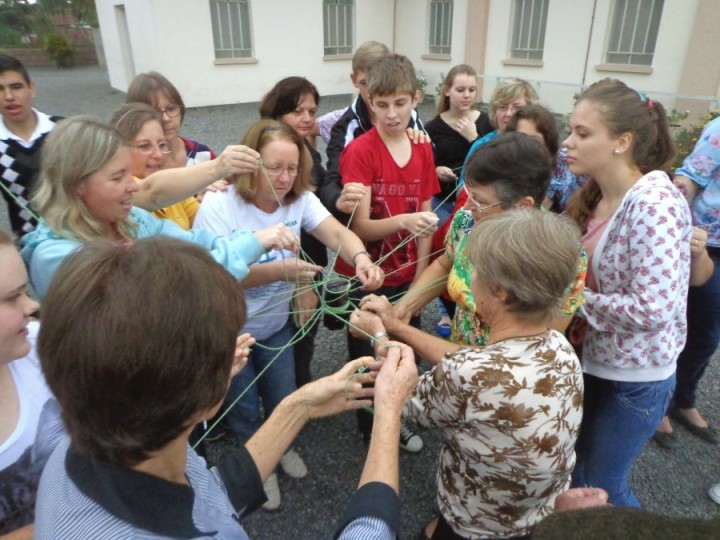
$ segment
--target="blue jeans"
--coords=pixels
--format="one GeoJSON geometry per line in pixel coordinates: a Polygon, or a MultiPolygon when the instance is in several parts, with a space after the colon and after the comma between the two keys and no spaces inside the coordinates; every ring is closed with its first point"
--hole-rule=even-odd
{"type": "Polygon", "coordinates": [[[443,202],[444,197],[438,196],[437,195],[432,197],[431,202],[433,212],[439,217],[438,227],[442,227],[442,226],[447,220],[450,216],[455,204],[455,200],[454,196],[451,200],[443,202]]]}
{"type": "Polygon", "coordinates": [[[252,348],[247,364],[238,375],[233,378],[224,402],[224,407],[231,407],[225,418],[239,444],[244,444],[262,424],[260,405],[261,399],[265,417],[269,417],[272,412],[279,403],[296,389],[293,347],[287,345],[292,339],[294,326],[289,319],[283,328],[268,338],[257,342],[252,348]],[[269,351],[257,345],[276,348],[284,347],[282,351],[269,351]],[[254,384],[253,382],[257,375],[268,365],[270,366],[254,384]],[[233,407],[232,404],[244,391],[245,393],[233,407]]]}
{"type": "Polygon", "coordinates": [[[686,346],[678,358],[677,373],[677,385],[674,397],[675,406],[684,409],[695,408],[697,387],[706,369],[720,342],[720,270],[720,251],[716,248],[709,248],[710,255],[715,264],[715,271],[708,282],[702,286],[689,288],[687,314],[688,329],[686,346]]]}
{"type": "Polygon", "coordinates": [[[675,387],[675,374],[663,381],[643,382],[621,382],[607,380],[585,374],[584,412],[576,448],[577,461],[572,477],[572,487],[601,487],[609,493],[609,501],[612,505],[627,507],[641,507],[639,502],[629,486],[629,477],[632,467],[644,449],[662,418],[675,387]]]}

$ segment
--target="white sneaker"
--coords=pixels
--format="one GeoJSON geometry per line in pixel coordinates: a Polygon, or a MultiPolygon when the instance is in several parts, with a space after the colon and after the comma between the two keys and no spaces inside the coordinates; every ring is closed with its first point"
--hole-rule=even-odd
{"type": "Polygon", "coordinates": [[[291,448],[283,456],[280,461],[280,464],[284,472],[289,476],[297,479],[305,477],[308,472],[307,468],[299,454],[291,448]]]}
{"type": "Polygon", "coordinates": [[[720,504],[720,483],[714,485],[709,489],[708,494],[709,496],[715,503],[720,504]]]}
{"type": "Polygon", "coordinates": [[[274,471],[267,479],[264,484],[264,490],[268,499],[262,506],[262,508],[269,511],[273,511],[278,509],[281,502],[281,498],[277,475],[274,471]]]}
{"type": "Polygon", "coordinates": [[[411,453],[417,453],[421,451],[423,447],[423,442],[419,435],[414,432],[404,423],[401,423],[400,438],[400,447],[404,450],[411,453]]]}

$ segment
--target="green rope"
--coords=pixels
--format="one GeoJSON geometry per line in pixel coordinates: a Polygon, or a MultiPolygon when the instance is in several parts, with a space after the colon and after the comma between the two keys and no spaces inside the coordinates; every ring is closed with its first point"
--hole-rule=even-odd
{"type": "MultiPolygon", "coordinates": [[[[350,322],[348,315],[357,308],[350,299],[350,293],[362,288],[362,283],[352,286],[352,281],[359,281],[356,276],[348,278],[344,276],[348,283],[348,301],[341,306],[334,307],[327,304],[327,300],[320,289],[330,281],[339,278],[335,277],[327,277],[322,280],[314,280],[306,284],[301,284],[296,275],[296,287],[292,298],[311,289],[319,296],[319,305],[308,319],[296,332],[287,344],[280,347],[271,347],[256,343],[256,347],[272,352],[278,352],[255,377],[233,402],[227,405],[212,425],[208,426],[204,434],[193,447],[196,447],[213,431],[229,412],[244,396],[247,391],[257,382],[279,357],[282,351],[302,340],[321,315],[327,314],[338,319],[350,328],[370,339],[374,337],[359,327],[350,322]]],[[[420,232],[409,234],[392,250],[373,263],[378,266],[395,252],[427,230],[434,225],[427,225],[420,232]]],[[[280,208],[284,207],[271,181],[262,159],[258,159],[259,167],[270,188],[280,208]]],[[[342,250],[342,245],[345,235],[342,236],[329,269],[333,269],[342,250]]],[[[262,312],[287,301],[281,300],[256,313],[252,317],[275,316],[279,314],[266,314],[262,312]]],[[[298,245],[298,256],[314,264],[311,257],[298,245]]],[[[348,221],[347,230],[348,230],[360,203],[356,203],[353,208],[348,221]]],[[[404,268],[407,264],[388,273],[386,277],[404,268]]],[[[446,202],[454,193],[450,193],[440,204],[446,202]]],[[[285,260],[283,250],[279,250],[283,263],[285,260]]],[[[438,283],[433,282],[427,284],[428,289],[438,283]]],[[[374,413],[374,408],[370,407],[365,409],[374,413]]],[[[295,314],[297,311],[289,311],[287,315],[295,314]]],[[[439,251],[429,254],[427,258],[431,257],[439,251]]],[[[367,367],[359,372],[367,371],[367,367]]]]}

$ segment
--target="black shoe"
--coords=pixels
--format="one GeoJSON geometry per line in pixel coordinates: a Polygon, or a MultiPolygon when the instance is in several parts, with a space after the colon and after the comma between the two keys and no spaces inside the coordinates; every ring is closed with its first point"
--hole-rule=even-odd
{"type": "Polygon", "coordinates": [[[414,432],[403,422],[401,425],[400,436],[400,447],[404,450],[411,453],[417,453],[421,451],[423,447],[423,442],[419,435],[414,432]]]}
{"type": "Polygon", "coordinates": [[[716,430],[712,426],[708,425],[707,427],[701,427],[693,423],[684,416],[680,411],[673,407],[669,412],[669,416],[681,424],[694,435],[702,439],[711,444],[717,445],[720,441],[720,436],[716,430]]]}
{"type": "Polygon", "coordinates": [[[659,446],[665,449],[672,450],[680,446],[680,442],[674,432],[664,432],[656,431],[652,438],[659,446]]]}
{"type": "Polygon", "coordinates": [[[371,439],[371,433],[361,432],[360,434],[363,442],[366,447],[370,447],[369,446],[371,439]]]}

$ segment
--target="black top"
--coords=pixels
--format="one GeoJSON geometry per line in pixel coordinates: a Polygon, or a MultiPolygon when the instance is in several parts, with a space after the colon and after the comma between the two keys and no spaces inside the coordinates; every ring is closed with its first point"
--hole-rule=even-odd
{"type": "MultiPolygon", "coordinates": [[[[314,264],[321,266],[327,266],[328,262],[326,246],[312,235],[302,230],[301,233],[301,248],[314,264]]],[[[322,165],[322,159],[320,153],[309,145],[306,140],[305,144],[311,155],[313,160],[312,181],[316,188],[316,193],[319,197],[318,188],[323,185],[325,178],[325,171],[322,165]]]]}
{"type": "MultiPolygon", "coordinates": [[[[435,166],[446,166],[453,170],[459,179],[463,165],[469,150],[474,141],[469,141],[447,123],[438,115],[426,124],[426,129],[434,145],[435,166]]],[[[494,130],[486,113],[482,111],[475,122],[478,139],[494,130]]],[[[456,187],[456,182],[445,182],[440,180],[441,192],[440,197],[450,202],[455,202],[454,192],[456,187]],[[452,192],[453,196],[448,197],[452,192]]]]}

